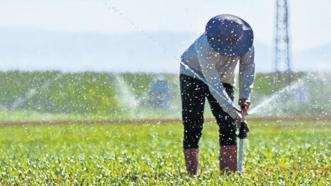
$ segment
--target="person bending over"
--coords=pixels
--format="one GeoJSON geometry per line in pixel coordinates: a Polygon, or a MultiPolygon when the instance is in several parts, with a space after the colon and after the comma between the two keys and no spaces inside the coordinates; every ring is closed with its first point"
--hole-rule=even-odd
{"type": "Polygon", "coordinates": [[[204,106],[206,97],[210,105],[211,109],[219,127],[219,139],[220,149],[219,160],[221,173],[237,171],[237,162],[236,129],[235,122],[241,122],[242,116],[240,110],[238,110],[233,102],[234,98],[235,74],[236,65],[239,64],[239,105],[243,108],[248,108],[250,104],[250,96],[255,76],[254,52],[253,41],[253,31],[250,25],[242,19],[234,15],[222,14],[211,18],[206,25],[205,32],[186,50],[181,57],[180,76],[180,86],[182,105],[182,117],[184,128],[184,136],[183,143],[185,162],[188,173],[195,176],[199,175],[199,140],[201,136],[204,120],[204,106]]]}

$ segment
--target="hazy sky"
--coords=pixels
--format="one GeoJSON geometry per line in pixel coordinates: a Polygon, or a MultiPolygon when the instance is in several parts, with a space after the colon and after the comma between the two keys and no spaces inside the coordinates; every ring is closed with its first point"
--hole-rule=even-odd
{"type": "MultiPolygon", "coordinates": [[[[205,24],[212,16],[223,13],[228,13],[235,14],[247,20],[254,29],[256,40],[268,45],[272,45],[273,28],[274,18],[274,0],[176,0],[64,0],[0,0],[0,27],[5,28],[11,28],[15,27],[66,31],[77,32],[97,32],[113,34],[128,32],[169,31],[184,31],[198,33],[203,32],[205,24]]],[[[331,6],[331,0],[290,0],[290,28],[293,44],[293,50],[298,51],[323,44],[331,41],[330,33],[331,27],[331,12],[329,9],[331,6]]]]}

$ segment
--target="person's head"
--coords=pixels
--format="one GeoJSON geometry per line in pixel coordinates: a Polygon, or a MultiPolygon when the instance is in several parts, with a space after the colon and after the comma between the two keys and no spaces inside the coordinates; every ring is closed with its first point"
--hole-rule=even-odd
{"type": "Polygon", "coordinates": [[[242,56],[252,47],[253,43],[253,31],[249,24],[242,19],[236,16],[227,14],[221,14],[223,15],[218,15],[214,17],[209,20],[206,26],[206,32],[209,45],[216,51],[220,53],[221,55],[233,57],[238,56],[242,56]]]}

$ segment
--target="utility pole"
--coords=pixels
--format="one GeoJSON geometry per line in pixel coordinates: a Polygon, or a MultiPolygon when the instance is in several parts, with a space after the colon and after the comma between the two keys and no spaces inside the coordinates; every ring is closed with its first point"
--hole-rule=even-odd
{"type": "Polygon", "coordinates": [[[279,80],[284,77],[283,75],[287,76],[288,85],[291,81],[290,73],[292,72],[291,58],[290,54],[290,50],[289,25],[289,24],[288,1],[289,0],[276,0],[276,9],[274,33],[275,33],[274,40],[274,70],[276,73],[276,75],[274,79],[274,85],[276,85],[279,80]]]}

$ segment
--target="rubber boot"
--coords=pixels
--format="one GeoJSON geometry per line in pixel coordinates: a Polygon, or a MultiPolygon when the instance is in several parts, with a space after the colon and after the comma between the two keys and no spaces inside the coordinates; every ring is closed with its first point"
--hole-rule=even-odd
{"type": "Polygon", "coordinates": [[[187,171],[190,176],[199,176],[199,149],[197,148],[191,148],[189,149],[185,149],[184,151],[185,163],[187,171]]]}
{"type": "Polygon", "coordinates": [[[228,174],[232,172],[236,172],[237,170],[237,146],[235,145],[223,145],[225,146],[221,146],[219,160],[221,174],[228,174]]]}

